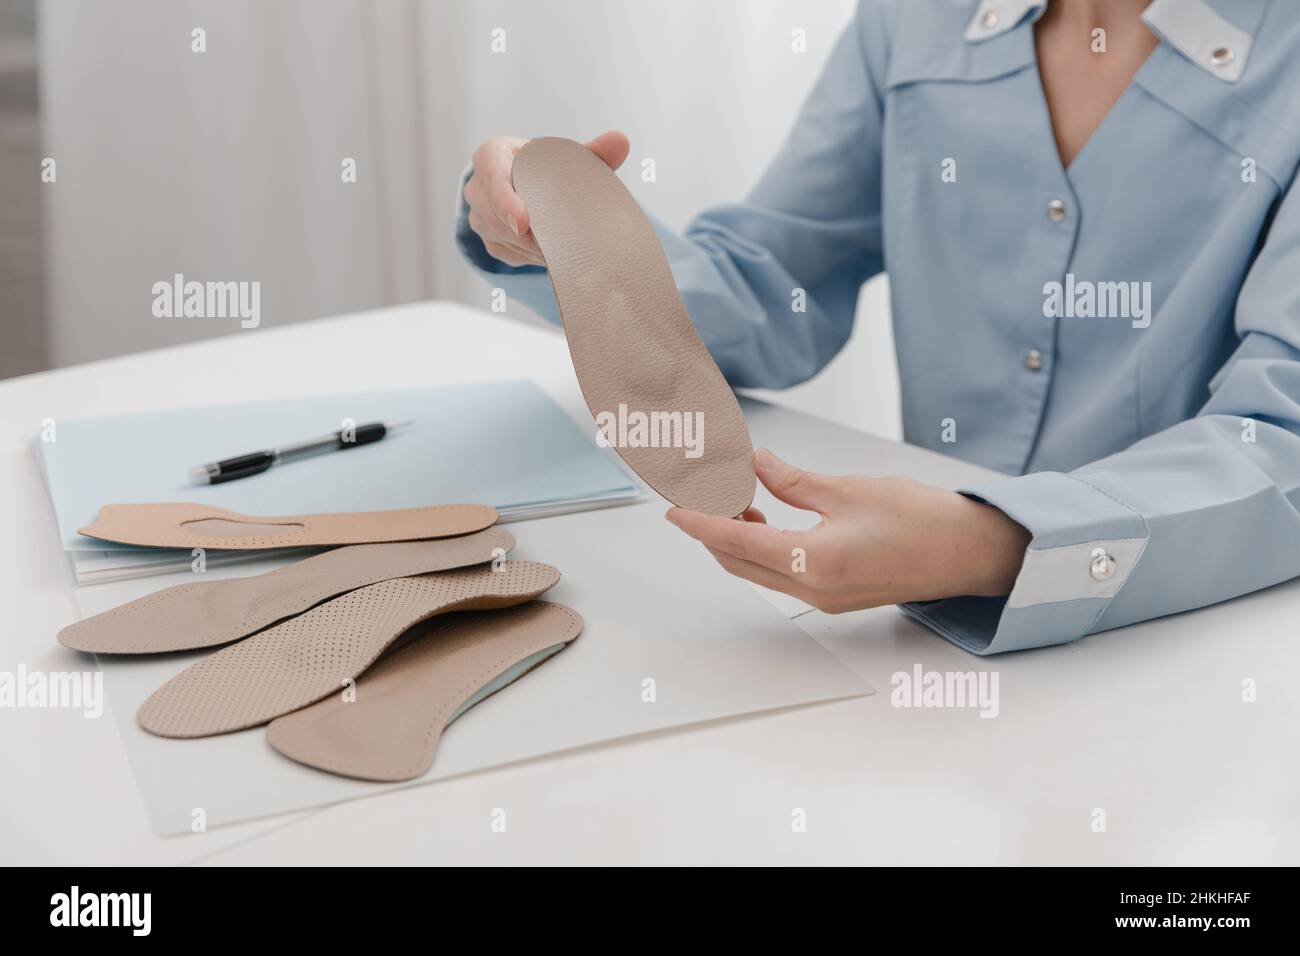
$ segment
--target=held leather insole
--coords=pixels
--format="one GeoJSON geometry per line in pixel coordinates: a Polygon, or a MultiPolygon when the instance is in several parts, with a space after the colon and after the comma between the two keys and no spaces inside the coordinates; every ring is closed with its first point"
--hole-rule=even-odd
{"type": "Polygon", "coordinates": [[[456,536],[482,530],[497,522],[497,511],[484,504],[438,505],[411,509],[269,517],[245,515],[212,506],[189,503],[148,503],[104,505],[92,525],[77,530],[85,536],[139,546],[244,550],[305,546],[326,546],[415,540],[456,536]]]}
{"type": "Polygon", "coordinates": [[[726,517],[737,516],[751,504],[755,488],[751,439],[737,400],[699,337],[680,297],[665,254],[652,225],[615,173],[585,146],[564,138],[539,138],[524,145],[513,160],[512,185],[524,201],[556,295],[574,368],[587,404],[602,431],[629,465],[659,494],[681,507],[726,517]]]}
{"type": "Polygon", "coordinates": [[[352,701],[339,690],[303,709],[275,719],[268,727],[267,740],[276,750],[295,761],[339,775],[377,781],[403,781],[423,775],[430,767],[442,732],[466,710],[550,657],[579,635],[583,621],[571,608],[546,601],[536,601],[503,610],[460,613],[441,618],[408,644],[384,656],[358,680],[352,701]]]}
{"type": "Polygon", "coordinates": [[[327,602],[245,640],[217,651],[176,675],[145,701],[137,714],[140,727],[159,736],[190,738],[219,734],[258,725],[312,703],[357,678],[402,633],[417,623],[446,612],[505,607],[529,601],[552,587],[560,577],[557,569],[535,561],[506,561],[493,571],[490,566],[393,579],[366,586],[327,602]]]}
{"type": "Polygon", "coordinates": [[[383,580],[480,564],[512,550],[516,542],[509,532],[499,528],[453,538],[342,547],[262,574],[234,579],[194,582],[170,587],[68,626],[59,633],[58,640],[67,647],[93,653],[126,654],[155,653],[211,647],[239,639],[306,610],[327,599],[383,580]]]}

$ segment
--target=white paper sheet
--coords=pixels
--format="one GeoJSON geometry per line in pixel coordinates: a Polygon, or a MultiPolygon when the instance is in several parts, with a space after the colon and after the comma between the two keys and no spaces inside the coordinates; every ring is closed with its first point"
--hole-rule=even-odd
{"type": "MultiPolygon", "coordinates": [[[[432,769],[418,784],[630,735],[777,708],[873,693],[870,687],[741,580],[723,573],[704,549],[663,520],[666,504],[657,502],[511,524],[519,545],[511,557],[545,561],[561,568],[563,579],[545,598],[573,606],[586,620],[582,636],[550,660],[464,714],[443,736],[432,769]],[[654,702],[645,702],[646,681],[654,681],[654,702]]],[[[389,790],[393,785],[348,780],[295,764],[268,746],[263,728],[198,740],[169,740],[149,735],[136,725],[135,710],[156,688],[199,657],[201,653],[147,658],[102,658],[108,703],[120,725],[129,758],[156,831],[165,834],[189,832],[196,808],[205,811],[207,827],[321,805],[389,790]]],[[[190,580],[189,574],[78,589],[82,614],[97,613],[165,586],[190,580]]],[[[256,569],[246,566],[208,574],[236,576],[256,569]]]]}

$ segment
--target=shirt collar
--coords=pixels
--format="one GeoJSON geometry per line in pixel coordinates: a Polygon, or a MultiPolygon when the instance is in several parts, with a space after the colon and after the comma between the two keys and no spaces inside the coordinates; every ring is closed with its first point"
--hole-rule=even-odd
{"type": "Polygon", "coordinates": [[[1240,27],[1221,16],[1206,0],[1153,0],[1142,16],[1146,25],[1164,41],[1174,47],[1189,60],[1224,82],[1235,83],[1243,76],[1265,3],[1256,2],[1233,3],[1233,14],[1243,23],[1240,27]]]}
{"type": "Polygon", "coordinates": [[[981,42],[1003,34],[1018,26],[1030,13],[1034,22],[1041,16],[1046,7],[1047,0],[980,0],[965,33],[965,39],[971,43],[981,42]]]}
{"type": "MultiPolygon", "coordinates": [[[[1154,0],[1142,15],[1143,20],[1156,35],[1202,69],[1224,82],[1236,83],[1244,73],[1266,0],[1248,0],[1232,4],[1233,16],[1239,21],[1237,25],[1221,16],[1207,0],[1154,0]]],[[[1045,11],[1047,0],[980,0],[965,32],[967,43],[979,43],[1007,33],[1028,19],[1036,21],[1045,11]]]]}

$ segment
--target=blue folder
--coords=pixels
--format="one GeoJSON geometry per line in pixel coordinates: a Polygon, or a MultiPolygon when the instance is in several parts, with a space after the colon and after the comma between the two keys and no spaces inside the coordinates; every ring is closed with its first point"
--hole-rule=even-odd
{"type": "Polygon", "coordinates": [[[533,381],[515,380],[470,385],[341,395],[169,410],[55,422],[54,440],[40,443],[46,479],[66,551],[138,550],[78,535],[77,529],[91,523],[102,504],[185,501],[214,505],[255,516],[397,509],[445,503],[480,502],[494,506],[506,516],[527,517],[639,497],[643,489],[608,451],[595,446],[595,425],[587,436],[533,381]],[[375,443],[276,466],[263,474],[218,485],[196,486],[187,482],[190,467],[339,430],[346,418],[356,423],[409,420],[415,423],[375,443]]]}

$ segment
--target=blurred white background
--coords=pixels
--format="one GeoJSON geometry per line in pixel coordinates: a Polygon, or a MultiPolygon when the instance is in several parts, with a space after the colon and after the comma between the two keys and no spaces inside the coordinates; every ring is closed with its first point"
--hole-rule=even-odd
{"type": "MultiPolygon", "coordinates": [[[[489,289],[459,259],[451,239],[457,181],[476,143],[493,135],[564,135],[582,140],[608,128],[622,128],[633,141],[629,171],[653,156],[659,179],[649,185],[627,171],[624,179],[642,204],[678,228],[707,205],[743,197],[783,139],[837,36],[852,15],[853,0],[426,0],[86,0],[31,0],[38,4],[41,154],[57,161],[57,183],[40,185],[38,167],[3,170],[4,178],[29,177],[44,204],[44,315],[7,315],[0,336],[16,343],[14,323],[41,323],[45,367],[81,362],[217,334],[254,334],[231,322],[154,318],[151,285],[178,272],[199,280],[259,280],[263,328],[421,299],[454,299],[486,309],[489,289]],[[340,162],[347,156],[358,161],[358,182],[341,183],[340,162]],[[191,52],[191,30],[206,30],[206,53],[191,52]],[[506,53],[491,52],[492,30],[505,29],[506,53]],[[807,53],[791,51],[795,28],[806,30],[807,53]]],[[[897,384],[884,281],[867,285],[854,338],[830,368],[812,382],[774,398],[890,437],[899,435],[897,384]]],[[[5,303],[40,299],[11,287],[5,303]]]]}

